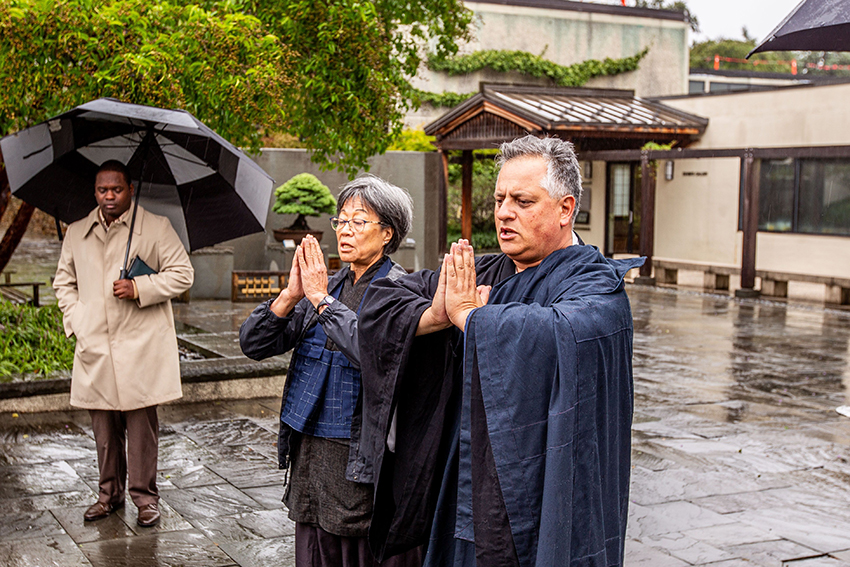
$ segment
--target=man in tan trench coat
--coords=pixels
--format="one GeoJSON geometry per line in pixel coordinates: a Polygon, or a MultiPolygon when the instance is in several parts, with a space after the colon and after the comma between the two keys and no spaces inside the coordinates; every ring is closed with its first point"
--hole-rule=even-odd
{"type": "Polygon", "coordinates": [[[133,188],[125,167],[118,161],[108,161],[101,166],[95,181],[95,195],[98,205],[87,217],[70,225],[65,236],[54,284],[58,305],[63,310],[65,333],[77,339],[71,386],[71,405],[89,409],[96,443],[100,476],[98,501],[85,512],[84,519],[90,521],[105,517],[124,504],[125,482],[129,474],[129,493],[139,511],[138,523],[143,526],[154,526],[160,518],[156,480],[158,441],[157,405],[182,396],[177,343],[170,300],[188,289],[193,281],[194,273],[186,251],[168,219],[138,208],[129,258],[137,255],[158,273],[137,277],[133,280],[119,279],[130,229],[133,188]]]}

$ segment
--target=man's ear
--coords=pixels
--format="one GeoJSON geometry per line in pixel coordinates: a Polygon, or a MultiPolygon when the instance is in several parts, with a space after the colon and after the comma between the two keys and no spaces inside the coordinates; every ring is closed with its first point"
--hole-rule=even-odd
{"type": "Polygon", "coordinates": [[[569,226],[572,222],[573,216],[576,206],[576,200],[574,196],[570,195],[567,195],[561,199],[559,203],[560,211],[560,223],[561,227],[569,226]]]}

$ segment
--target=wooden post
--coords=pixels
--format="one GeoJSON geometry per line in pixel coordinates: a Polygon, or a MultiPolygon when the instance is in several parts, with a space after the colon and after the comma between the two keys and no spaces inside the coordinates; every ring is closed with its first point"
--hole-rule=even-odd
{"type": "Polygon", "coordinates": [[[652,277],[652,260],[654,249],[654,219],[657,164],[649,159],[647,150],[641,152],[641,187],[640,252],[641,256],[646,257],[646,261],[640,269],[639,276],[635,280],[635,284],[648,285],[655,285],[656,279],[652,277]]]}
{"type": "Polygon", "coordinates": [[[755,289],[756,253],[756,243],[758,227],[759,207],[759,196],[760,162],[755,160],[752,150],[748,148],[741,160],[742,176],[744,180],[744,194],[742,215],[743,229],[742,261],[741,272],[741,288],[736,291],[736,297],[746,298],[759,297],[759,292],[755,289]]]}
{"type": "Polygon", "coordinates": [[[439,251],[438,260],[441,260],[443,255],[448,251],[447,242],[447,215],[448,183],[448,151],[440,149],[439,151],[442,161],[442,171],[440,187],[439,186],[440,193],[438,201],[438,219],[439,224],[438,237],[438,249],[439,251]]]}
{"type": "Polygon", "coordinates": [[[462,155],[462,238],[471,242],[472,228],[472,185],[473,163],[473,154],[472,150],[463,150],[462,155]]]}

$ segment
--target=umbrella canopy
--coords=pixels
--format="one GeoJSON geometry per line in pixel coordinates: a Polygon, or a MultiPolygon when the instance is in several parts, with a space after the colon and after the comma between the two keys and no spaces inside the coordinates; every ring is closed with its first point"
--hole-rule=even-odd
{"type": "Polygon", "coordinates": [[[803,0],[747,57],[759,52],[768,51],[850,51],[850,0],[803,0]]]}
{"type": "Polygon", "coordinates": [[[94,180],[99,166],[108,160],[116,159],[127,165],[142,204],[148,211],[168,217],[187,249],[192,250],[264,230],[274,181],[257,165],[239,150],[187,112],[125,103],[112,99],[97,99],[34,126],[0,139],[0,146],[13,195],[69,224],[83,218],[95,207],[94,180]]]}

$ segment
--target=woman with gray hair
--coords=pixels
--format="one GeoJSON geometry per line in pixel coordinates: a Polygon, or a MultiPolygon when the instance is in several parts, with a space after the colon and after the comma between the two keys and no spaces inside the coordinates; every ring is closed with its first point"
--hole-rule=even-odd
{"type": "MultiPolygon", "coordinates": [[[[364,175],[344,185],[338,198],[337,215],[330,219],[335,231],[340,259],[349,265],[329,278],[320,246],[313,236],[306,236],[295,252],[287,286],[277,297],[258,306],[240,328],[240,342],[243,352],[252,359],[260,360],[294,350],[282,399],[278,452],[280,469],[292,469],[284,497],[291,519],[296,522],[296,567],[378,566],[369,549],[367,538],[372,516],[373,490],[369,466],[360,451],[360,351],[357,326],[364,295],[373,281],[385,277],[395,279],[407,272],[387,256],[396,251],[412,225],[412,200],[406,191],[372,175],[364,175]]],[[[414,550],[381,564],[402,567],[421,565],[421,550],[414,550]]]]}

